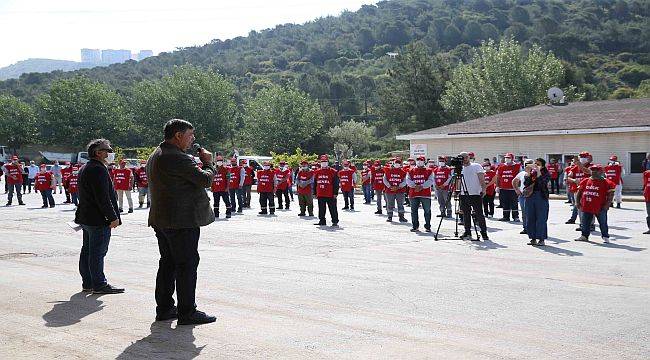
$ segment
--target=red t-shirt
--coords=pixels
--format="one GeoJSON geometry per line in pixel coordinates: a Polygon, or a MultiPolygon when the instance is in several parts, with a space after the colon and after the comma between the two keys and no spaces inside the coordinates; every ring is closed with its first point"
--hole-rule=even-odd
{"type": "Polygon", "coordinates": [[[348,170],[340,170],[338,173],[341,191],[349,192],[353,190],[353,178],[354,170],[350,169],[348,170]]]}
{"type": "MultiPolygon", "coordinates": [[[[486,184],[490,182],[494,177],[496,175],[496,171],[492,170],[488,170],[486,171],[485,172],[485,180],[486,184]]],[[[492,184],[492,185],[486,187],[486,195],[493,196],[496,192],[496,184],[492,184]]]]}
{"type": "Polygon", "coordinates": [[[114,169],[114,186],[115,190],[131,190],[131,181],[132,171],[129,169],[126,168],[122,169],[114,169]]]}
{"type": "Polygon", "coordinates": [[[546,165],[548,171],[551,179],[556,180],[554,179],[558,179],[559,173],[559,164],[555,163],[550,163],[546,165]]]}
{"type": "Polygon", "coordinates": [[[261,170],[257,171],[257,193],[268,192],[273,192],[274,186],[274,180],[275,174],[274,170],[271,169],[267,170],[261,170]]]}
{"type": "Polygon", "coordinates": [[[452,170],[451,167],[445,166],[443,167],[436,167],[434,171],[434,175],[435,181],[436,186],[442,186],[449,179],[452,170]]]}
{"type": "Polygon", "coordinates": [[[78,191],[78,175],[76,175],[72,174],[68,179],[68,191],[71,193],[77,193],[78,191]]]}
{"type": "Polygon", "coordinates": [[[145,167],[140,167],[135,171],[137,175],[137,186],[140,188],[147,188],[148,186],[148,180],[145,167]]]}
{"type": "Polygon", "coordinates": [[[572,192],[577,192],[579,184],[580,184],[582,180],[588,176],[578,165],[574,165],[569,172],[569,177],[574,178],[578,182],[577,184],[572,182],[569,185],[569,191],[572,192]]]}
{"type": "Polygon", "coordinates": [[[316,189],[316,194],[317,198],[330,198],[334,197],[333,188],[334,180],[337,175],[337,171],[332,168],[325,168],[316,170],[314,175],[315,179],[316,189]]]}
{"type": "Polygon", "coordinates": [[[382,168],[378,168],[380,169],[373,168],[371,171],[373,190],[376,190],[383,191],[385,186],[384,185],[383,181],[384,173],[385,170],[382,168]]]}
{"type": "Polygon", "coordinates": [[[22,168],[20,165],[7,164],[9,165],[5,165],[7,172],[8,177],[7,178],[7,183],[11,185],[12,184],[22,184],[23,181],[22,168]],[[16,176],[16,179],[12,179],[12,176],[16,176]]]}
{"type": "Polygon", "coordinates": [[[276,176],[278,181],[277,190],[286,190],[288,187],[290,183],[291,179],[291,170],[289,169],[283,170],[277,169],[275,170],[275,174],[276,176]]]}
{"type": "Polygon", "coordinates": [[[361,171],[362,183],[362,185],[367,185],[371,183],[372,178],[370,174],[372,172],[368,169],[365,169],[361,171]]]}
{"type": "Polygon", "coordinates": [[[646,202],[650,202],[650,170],[646,170],[643,174],[643,178],[644,190],[643,194],[646,202]]]}
{"type": "Polygon", "coordinates": [[[61,170],[62,180],[64,182],[72,175],[72,171],[73,171],[71,166],[69,166],[61,170]]]}
{"type": "Polygon", "coordinates": [[[621,184],[622,166],[617,164],[613,165],[609,165],[604,168],[606,178],[611,181],[616,185],[621,184]]]}
{"type": "Polygon", "coordinates": [[[216,169],[211,186],[211,192],[223,192],[227,191],[228,187],[228,183],[229,173],[228,169],[222,166],[216,169]]]}
{"type": "MultiPolygon", "coordinates": [[[[395,186],[399,186],[404,180],[406,176],[406,172],[401,168],[392,168],[385,173],[385,175],[387,180],[391,187],[395,186]]],[[[390,187],[385,188],[385,193],[392,194],[406,192],[406,188],[398,188],[397,191],[393,191],[390,187]]]]}
{"type": "Polygon", "coordinates": [[[240,185],[241,167],[239,166],[231,166],[229,169],[230,176],[229,181],[229,188],[232,189],[239,189],[240,185]]]}
{"type": "MultiPolygon", "coordinates": [[[[410,179],[417,185],[422,185],[428,180],[432,173],[431,169],[423,167],[416,167],[411,169],[408,174],[410,179]]],[[[431,187],[427,187],[418,192],[413,188],[409,188],[408,195],[410,198],[417,197],[431,197],[431,187]]]]}
{"type": "MultiPolygon", "coordinates": [[[[314,176],[314,172],[310,170],[304,171],[305,170],[300,170],[297,175],[297,179],[300,181],[306,181],[310,179],[314,176]]],[[[312,194],[312,186],[314,186],[310,184],[310,185],[303,187],[297,187],[298,193],[300,195],[307,195],[312,194]]]]}
{"type": "Polygon", "coordinates": [[[512,181],[520,171],[520,164],[513,164],[509,165],[505,164],[501,164],[498,168],[496,173],[499,178],[498,185],[499,189],[513,189],[512,181]]]}
{"type": "Polygon", "coordinates": [[[35,182],[35,189],[39,191],[42,191],[47,190],[52,188],[52,180],[53,176],[51,172],[46,172],[42,173],[40,172],[36,175],[35,182]]]}
{"type": "Polygon", "coordinates": [[[593,179],[590,177],[583,179],[580,183],[579,188],[582,192],[581,201],[581,208],[583,212],[594,214],[598,214],[606,204],[607,198],[607,194],[617,186],[609,180],[605,179],[593,179]]]}
{"type": "Polygon", "coordinates": [[[253,184],[254,170],[251,166],[246,166],[244,167],[245,171],[245,175],[244,184],[246,186],[251,185],[253,184]]]}

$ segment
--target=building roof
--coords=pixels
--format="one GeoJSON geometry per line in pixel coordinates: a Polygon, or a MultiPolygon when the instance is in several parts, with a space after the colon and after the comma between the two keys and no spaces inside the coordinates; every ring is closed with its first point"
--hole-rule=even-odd
{"type": "Polygon", "coordinates": [[[623,100],[589,101],[571,103],[565,106],[540,105],[439,127],[399,136],[396,139],[405,140],[449,137],[457,136],[470,137],[503,136],[514,133],[521,135],[529,135],[551,133],[560,133],[567,134],[576,132],[585,133],[599,133],[607,129],[615,128],[621,131],[643,131],[650,126],[650,99],[627,99],[623,100]]]}

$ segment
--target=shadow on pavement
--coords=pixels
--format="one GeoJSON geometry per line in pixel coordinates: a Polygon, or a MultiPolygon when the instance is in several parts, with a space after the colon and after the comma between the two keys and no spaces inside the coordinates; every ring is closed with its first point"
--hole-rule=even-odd
{"type": "Polygon", "coordinates": [[[470,242],[476,250],[490,250],[507,248],[507,246],[496,243],[490,240],[481,239],[481,241],[478,241],[470,242]]]}
{"type": "Polygon", "coordinates": [[[562,256],[582,256],[584,255],[580,252],[564,249],[546,244],[545,246],[532,246],[535,248],[554,254],[562,256]]]}
{"type": "Polygon", "coordinates": [[[184,359],[194,359],[199,355],[205,346],[198,347],[194,344],[195,338],[193,334],[194,326],[178,326],[172,329],[172,320],[152,323],[150,328],[151,334],[133,343],[125,349],[117,358],[118,359],[184,359]]]}
{"type": "Polygon", "coordinates": [[[643,248],[626,245],[614,243],[610,241],[609,243],[600,243],[591,241],[587,241],[590,243],[599,246],[608,248],[621,249],[636,252],[638,252],[646,250],[646,248],[643,248]]]}
{"type": "Polygon", "coordinates": [[[41,317],[46,321],[45,327],[60,327],[69,326],[80,322],[82,318],[104,309],[103,302],[98,299],[99,295],[90,295],[86,293],[80,292],[71,296],[68,301],[60,301],[54,302],[54,307],[41,317]]]}

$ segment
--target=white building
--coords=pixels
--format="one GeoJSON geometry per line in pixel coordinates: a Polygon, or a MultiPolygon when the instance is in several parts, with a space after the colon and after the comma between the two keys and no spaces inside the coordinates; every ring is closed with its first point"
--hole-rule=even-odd
{"type": "Polygon", "coordinates": [[[101,53],[99,49],[93,49],[83,48],[85,49],[81,49],[81,62],[86,63],[98,64],[102,62],[101,53]]]}
{"type": "Polygon", "coordinates": [[[106,64],[121,63],[131,59],[131,51],[122,49],[120,50],[107,49],[101,51],[102,62],[106,64]]]}
{"type": "Polygon", "coordinates": [[[411,155],[424,154],[429,158],[435,158],[439,155],[455,155],[462,151],[473,151],[478,162],[485,158],[501,160],[505,153],[512,152],[518,157],[566,160],[582,151],[589,151],[593,156],[595,163],[606,164],[612,154],[617,155],[620,163],[624,166],[626,174],[623,178],[625,189],[641,189],[642,172],[641,163],[650,149],[650,99],[614,100],[571,103],[565,106],[540,105],[509,112],[397,136],[397,140],[410,140],[411,155]]]}
{"type": "Polygon", "coordinates": [[[137,55],[137,60],[139,61],[145,59],[145,58],[153,56],[153,51],[151,50],[140,50],[137,55]]]}

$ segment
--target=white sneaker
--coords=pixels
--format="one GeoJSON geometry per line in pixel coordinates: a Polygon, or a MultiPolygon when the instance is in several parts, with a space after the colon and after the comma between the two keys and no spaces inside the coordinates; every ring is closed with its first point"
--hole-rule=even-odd
{"type": "Polygon", "coordinates": [[[609,238],[607,237],[601,237],[604,243],[609,243],[609,238]]]}

